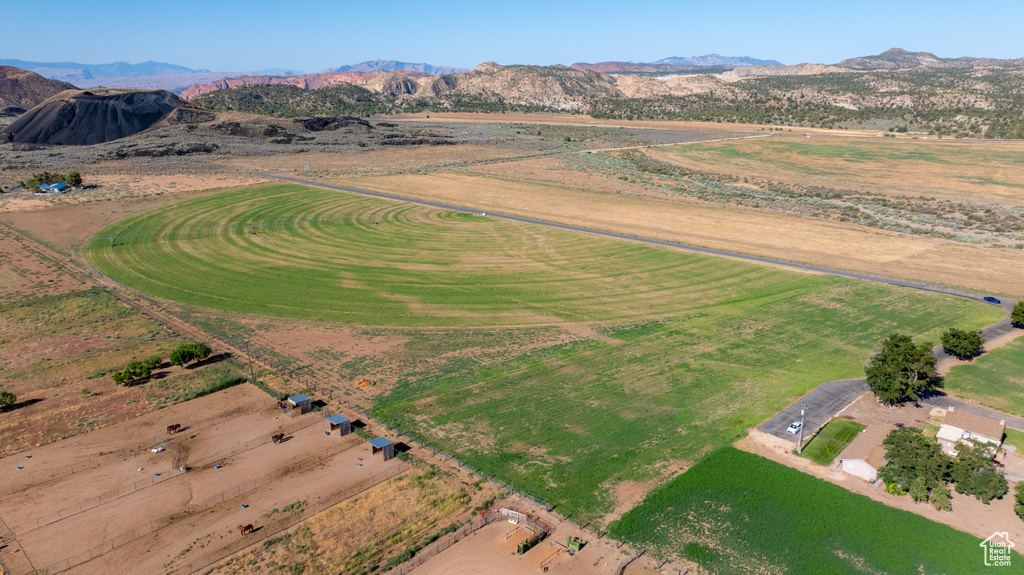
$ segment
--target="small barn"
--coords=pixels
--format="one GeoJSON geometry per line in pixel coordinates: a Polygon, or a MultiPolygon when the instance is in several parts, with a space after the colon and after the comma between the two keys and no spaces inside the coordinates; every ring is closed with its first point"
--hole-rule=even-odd
{"type": "Polygon", "coordinates": [[[351,423],[349,419],[342,415],[336,415],[325,418],[330,425],[330,429],[329,433],[338,430],[340,436],[345,436],[351,432],[351,423]]]}
{"type": "Polygon", "coordinates": [[[395,456],[395,444],[390,440],[384,437],[378,437],[368,441],[372,448],[372,454],[374,455],[379,452],[383,453],[383,460],[387,461],[395,456]]]}
{"type": "Polygon", "coordinates": [[[61,193],[68,189],[68,185],[63,183],[55,183],[53,184],[43,184],[38,186],[40,193],[44,193],[48,194],[55,193],[61,193]]]}
{"type": "Polygon", "coordinates": [[[298,394],[287,398],[286,403],[287,409],[286,409],[288,417],[293,417],[297,414],[301,415],[310,412],[312,409],[312,400],[304,394],[298,394]]]}

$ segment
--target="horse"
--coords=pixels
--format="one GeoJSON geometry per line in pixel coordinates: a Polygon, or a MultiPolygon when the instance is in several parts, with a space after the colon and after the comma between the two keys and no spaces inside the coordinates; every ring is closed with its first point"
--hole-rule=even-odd
{"type": "Polygon", "coordinates": [[[252,524],[249,524],[239,527],[241,535],[245,535],[254,531],[254,527],[252,524]]]}
{"type": "Polygon", "coordinates": [[[172,424],[174,425],[169,425],[166,430],[167,434],[173,434],[177,432],[182,428],[181,424],[172,424]]]}
{"type": "Polygon", "coordinates": [[[281,433],[272,436],[272,441],[275,445],[280,443],[284,440],[285,434],[281,433]]]}

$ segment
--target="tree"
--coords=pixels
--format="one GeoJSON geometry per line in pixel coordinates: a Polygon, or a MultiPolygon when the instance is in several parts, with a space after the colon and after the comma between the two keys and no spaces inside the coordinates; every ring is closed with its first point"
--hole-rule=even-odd
{"type": "Polygon", "coordinates": [[[981,354],[984,343],[984,339],[980,331],[971,331],[954,328],[949,328],[942,335],[940,340],[945,352],[962,360],[969,359],[981,354]]]}
{"type": "Polygon", "coordinates": [[[5,409],[10,406],[14,404],[17,400],[17,396],[3,388],[0,388],[0,410],[5,409]]]}
{"type": "Polygon", "coordinates": [[[204,359],[210,355],[212,351],[207,344],[199,342],[187,342],[180,345],[171,353],[170,358],[171,364],[183,367],[187,364],[199,360],[204,359]]]}
{"type": "Polygon", "coordinates": [[[70,186],[74,187],[78,187],[82,186],[83,181],[81,176],[79,172],[70,172],[65,179],[65,183],[70,186]]]}
{"type": "Polygon", "coordinates": [[[1020,328],[1024,328],[1024,301],[1020,301],[1014,305],[1011,314],[1011,318],[1012,324],[1016,327],[1020,328]]]}
{"type": "Polygon", "coordinates": [[[925,477],[919,477],[913,481],[908,492],[915,503],[929,500],[929,492],[927,486],[927,481],[925,477]]]}
{"type": "Polygon", "coordinates": [[[116,385],[125,385],[148,378],[152,374],[152,370],[159,364],[159,357],[156,357],[156,364],[152,363],[152,357],[143,362],[134,359],[130,360],[122,371],[115,371],[111,376],[116,385]]]}
{"type": "Polygon", "coordinates": [[[949,457],[943,453],[938,444],[931,438],[924,436],[921,429],[912,427],[904,427],[890,432],[882,443],[886,451],[887,464],[879,469],[879,476],[887,483],[896,483],[904,491],[910,491],[918,480],[923,478],[925,488],[929,490],[946,483],[951,463],[949,457]]]}
{"type": "Polygon", "coordinates": [[[950,494],[948,486],[944,483],[942,483],[934,488],[931,492],[930,500],[936,510],[941,510],[949,511],[951,507],[950,494]]]}
{"type": "Polygon", "coordinates": [[[957,456],[953,463],[950,475],[952,479],[956,484],[955,488],[958,493],[972,495],[979,499],[982,503],[989,504],[992,498],[1001,498],[1008,490],[1008,484],[1004,475],[996,469],[992,456],[993,446],[971,439],[957,442],[957,456]]]}
{"type": "Polygon", "coordinates": [[[1015,487],[1015,499],[1014,510],[1017,515],[1023,519],[1024,519],[1024,481],[1017,483],[1015,487]]]}
{"type": "Polygon", "coordinates": [[[894,333],[881,342],[866,368],[867,383],[878,399],[889,406],[908,400],[916,401],[920,391],[937,387],[938,383],[935,358],[931,351],[932,344],[928,343],[914,344],[910,336],[894,333]]]}

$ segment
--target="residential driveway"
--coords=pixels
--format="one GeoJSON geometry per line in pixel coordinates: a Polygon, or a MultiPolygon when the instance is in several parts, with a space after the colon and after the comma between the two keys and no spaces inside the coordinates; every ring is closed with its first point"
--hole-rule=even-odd
{"type": "Polygon", "coordinates": [[[826,382],[813,390],[805,396],[757,428],[762,431],[796,444],[799,435],[785,432],[790,424],[800,420],[800,410],[806,406],[804,437],[808,437],[810,433],[826,423],[838,412],[850,404],[859,396],[869,391],[865,378],[864,379],[836,380],[826,382]]]}

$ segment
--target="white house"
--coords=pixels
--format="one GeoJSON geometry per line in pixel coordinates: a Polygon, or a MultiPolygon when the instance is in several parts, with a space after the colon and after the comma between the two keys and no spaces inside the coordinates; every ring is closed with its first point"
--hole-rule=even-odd
{"type": "Polygon", "coordinates": [[[936,438],[948,451],[954,448],[958,441],[969,439],[973,439],[979,442],[991,444],[998,448],[1002,443],[1006,421],[991,418],[961,410],[955,410],[955,406],[950,406],[937,434],[936,438]]]}

